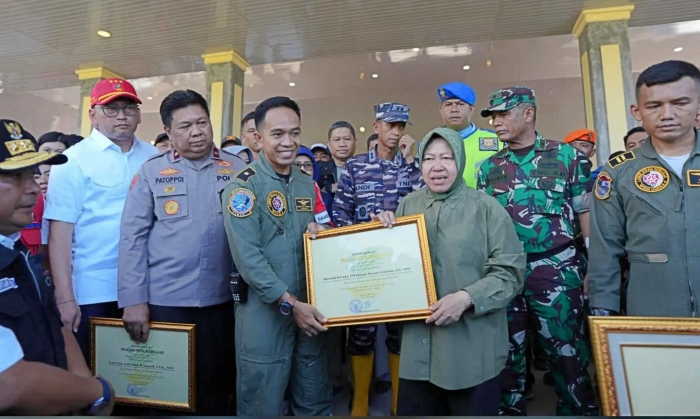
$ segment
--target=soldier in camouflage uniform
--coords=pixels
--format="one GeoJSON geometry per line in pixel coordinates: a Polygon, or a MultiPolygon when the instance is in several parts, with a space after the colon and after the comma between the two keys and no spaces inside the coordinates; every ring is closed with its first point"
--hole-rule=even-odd
{"type": "MultiPolygon", "coordinates": [[[[337,226],[345,226],[371,221],[371,214],[378,214],[383,211],[395,212],[401,199],[409,193],[424,186],[421,174],[412,153],[415,140],[403,133],[409,118],[409,110],[407,106],[396,103],[383,103],[375,106],[376,120],[374,130],[378,135],[378,144],[367,153],[350,158],[345,165],[339,180],[333,206],[333,217],[337,226]]],[[[369,407],[369,389],[371,382],[376,341],[377,325],[350,326],[348,346],[353,376],[353,397],[351,411],[351,416],[367,416],[369,407]]],[[[397,323],[387,323],[387,346],[389,353],[389,363],[392,385],[392,413],[396,413],[400,345],[399,340],[399,328],[397,323]]]]}
{"type": "Polygon", "coordinates": [[[590,176],[590,163],[583,153],[564,143],[544,139],[535,129],[536,105],[534,91],[523,87],[512,87],[497,91],[491,96],[489,107],[481,112],[483,117],[492,117],[494,129],[508,146],[481,165],[477,187],[497,199],[510,214],[527,256],[526,278],[523,294],[515,297],[509,307],[510,349],[508,363],[502,375],[504,392],[501,405],[501,415],[526,415],[523,395],[526,375],[527,332],[531,326],[535,329],[555,380],[555,388],[558,396],[557,415],[598,415],[599,409],[587,370],[590,360],[590,349],[584,335],[584,300],[580,255],[574,243],[574,222],[576,216],[588,216],[589,204],[586,186],[590,176]]]}

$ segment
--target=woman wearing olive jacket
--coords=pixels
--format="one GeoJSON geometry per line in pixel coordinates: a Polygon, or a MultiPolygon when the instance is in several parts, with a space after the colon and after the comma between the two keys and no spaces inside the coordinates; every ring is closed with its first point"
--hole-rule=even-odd
{"type": "MultiPolygon", "coordinates": [[[[438,300],[430,309],[434,314],[425,321],[408,322],[403,325],[397,414],[401,416],[466,415],[497,416],[501,392],[498,375],[505,366],[508,352],[508,335],[506,309],[508,302],[522,290],[526,258],[508,213],[492,197],[467,187],[462,176],[465,161],[463,141],[458,133],[448,128],[435,128],[423,138],[419,152],[422,175],[427,187],[404,198],[397,210],[395,217],[424,213],[438,300]]],[[[395,221],[394,213],[384,212],[374,217],[390,228],[395,221]]]]}

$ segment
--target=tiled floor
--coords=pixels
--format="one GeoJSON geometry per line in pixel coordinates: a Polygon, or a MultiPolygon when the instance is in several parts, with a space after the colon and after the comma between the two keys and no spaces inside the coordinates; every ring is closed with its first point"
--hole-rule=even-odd
{"type": "MultiPolygon", "coordinates": [[[[533,416],[546,416],[555,415],[556,405],[556,397],[553,387],[545,386],[542,380],[542,372],[534,371],[536,378],[534,390],[535,396],[533,400],[528,403],[528,415],[533,416]]],[[[390,414],[391,396],[391,391],[381,394],[373,394],[370,399],[370,416],[387,416],[390,414]]],[[[333,416],[345,416],[349,415],[348,402],[349,404],[349,388],[335,396],[333,416]]]]}

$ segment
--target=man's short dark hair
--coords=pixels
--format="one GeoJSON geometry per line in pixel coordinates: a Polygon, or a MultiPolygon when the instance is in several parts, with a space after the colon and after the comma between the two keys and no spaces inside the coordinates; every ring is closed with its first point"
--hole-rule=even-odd
{"type": "Polygon", "coordinates": [[[276,96],[266,99],[257,106],[254,113],[256,129],[259,133],[264,125],[265,118],[268,112],[272,109],[284,107],[293,110],[301,120],[300,108],[296,102],[287,97],[276,96]]]}
{"type": "Polygon", "coordinates": [[[646,133],[645,129],[642,127],[638,127],[640,126],[630,129],[624,137],[624,145],[627,146],[627,142],[629,137],[633,134],[642,132],[646,133]]]}
{"type": "Polygon", "coordinates": [[[344,121],[338,121],[334,123],[333,123],[329,129],[328,134],[328,138],[330,141],[333,131],[340,128],[345,128],[349,129],[353,137],[356,137],[356,133],[353,126],[348,122],[344,121]]]}
{"type": "Polygon", "coordinates": [[[694,65],[685,61],[675,60],[669,60],[650,66],[641,73],[636,82],[636,96],[638,97],[642,86],[652,87],[652,86],[672,83],[681,80],[682,78],[689,77],[695,81],[696,85],[700,85],[700,70],[694,65]]]}
{"type": "Polygon", "coordinates": [[[72,144],[68,141],[68,139],[64,133],[60,132],[52,131],[54,132],[48,132],[40,136],[37,142],[37,149],[43,145],[47,143],[59,142],[63,144],[67,148],[71,147],[72,144]]]}
{"type": "Polygon", "coordinates": [[[194,105],[198,105],[202,107],[209,118],[210,114],[208,105],[204,97],[193,90],[188,89],[186,90],[177,90],[165,97],[161,103],[160,108],[160,112],[161,120],[164,126],[170,126],[173,119],[173,113],[178,110],[194,105]]]}
{"type": "Polygon", "coordinates": [[[371,142],[378,139],[378,134],[374,133],[375,134],[370,135],[367,140],[367,149],[369,149],[370,145],[371,142]]]}
{"type": "Polygon", "coordinates": [[[252,111],[250,112],[244,116],[241,122],[241,126],[244,127],[246,123],[250,120],[255,120],[255,111],[252,111]]]}

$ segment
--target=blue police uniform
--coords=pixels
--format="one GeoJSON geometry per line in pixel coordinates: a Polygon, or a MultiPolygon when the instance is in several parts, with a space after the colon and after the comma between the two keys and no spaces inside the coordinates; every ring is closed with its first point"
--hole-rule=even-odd
{"type": "MultiPolygon", "coordinates": [[[[386,211],[395,212],[402,198],[411,192],[419,189],[424,186],[420,170],[416,162],[408,163],[398,149],[392,160],[383,160],[379,158],[376,147],[367,153],[350,158],[347,162],[340,177],[333,205],[333,218],[338,226],[346,226],[371,221],[370,215],[386,211]]],[[[372,374],[376,341],[377,325],[350,326],[348,347],[353,373],[353,404],[351,414],[355,416],[366,416],[368,409],[368,395],[372,374]]],[[[400,348],[399,339],[399,329],[397,323],[387,323],[388,338],[386,343],[389,353],[389,363],[392,382],[393,399],[392,408],[395,413],[400,348]]],[[[376,119],[391,123],[399,122],[408,123],[409,109],[404,105],[396,103],[386,103],[375,106],[376,119]]]]}

